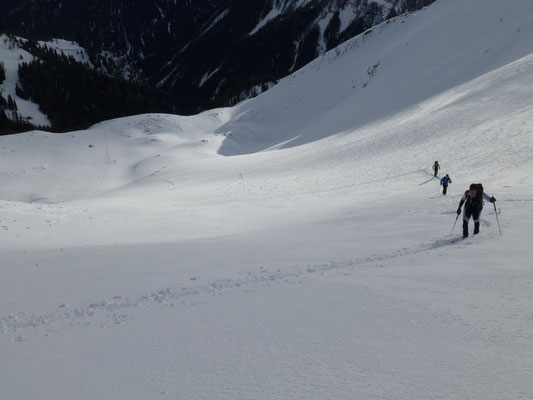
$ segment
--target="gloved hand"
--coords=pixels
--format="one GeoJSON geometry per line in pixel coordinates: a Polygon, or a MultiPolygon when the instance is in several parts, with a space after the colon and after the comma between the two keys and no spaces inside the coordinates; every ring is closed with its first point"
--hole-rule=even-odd
{"type": "Polygon", "coordinates": [[[461,208],[460,206],[457,210],[457,215],[460,215],[461,213],[461,208]]]}
{"type": "Polygon", "coordinates": [[[493,195],[490,200],[491,203],[495,203],[496,201],[495,197],[493,195]]]}

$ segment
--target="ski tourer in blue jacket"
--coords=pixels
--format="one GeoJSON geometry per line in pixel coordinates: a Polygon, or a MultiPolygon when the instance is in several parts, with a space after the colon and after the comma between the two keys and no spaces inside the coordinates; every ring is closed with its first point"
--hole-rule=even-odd
{"type": "Polygon", "coordinates": [[[447,189],[448,185],[452,183],[452,181],[448,174],[447,174],[441,179],[440,183],[442,187],[443,185],[443,195],[446,195],[447,193],[447,189]]]}

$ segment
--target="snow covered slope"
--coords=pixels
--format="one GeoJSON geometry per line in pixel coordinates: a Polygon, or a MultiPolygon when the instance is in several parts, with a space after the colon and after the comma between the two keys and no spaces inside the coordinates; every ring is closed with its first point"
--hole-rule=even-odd
{"type": "MultiPolygon", "coordinates": [[[[20,98],[16,93],[16,87],[18,80],[18,68],[20,63],[33,60],[33,55],[22,49],[12,42],[7,36],[2,34],[0,37],[0,61],[4,64],[6,71],[6,80],[0,84],[0,94],[6,99],[10,96],[16,101],[18,109],[19,116],[36,126],[50,126],[50,122],[45,114],[40,111],[39,107],[36,103],[20,98]]],[[[10,112],[7,117],[12,117],[10,112]]]]}
{"type": "MultiPolygon", "coordinates": [[[[24,99],[18,96],[16,92],[16,86],[20,85],[18,73],[19,65],[24,62],[28,63],[32,61],[36,58],[34,55],[22,48],[22,44],[26,43],[27,39],[16,37],[10,37],[4,34],[0,34],[0,61],[4,64],[6,71],[6,80],[0,84],[0,93],[6,100],[10,95],[17,104],[17,110],[15,114],[9,110],[5,115],[14,120],[16,116],[35,126],[50,127],[51,123],[47,115],[41,111],[39,105],[32,101],[24,99]]],[[[68,41],[60,39],[55,39],[48,41],[42,41],[38,42],[39,46],[55,50],[58,54],[62,54],[73,57],[77,61],[88,65],[89,68],[96,68],[90,61],[86,50],[81,47],[75,42],[68,41]]],[[[101,68],[102,73],[108,72],[101,68]]]]}
{"type": "Polygon", "coordinates": [[[58,53],[73,57],[77,61],[83,63],[88,63],[93,69],[94,67],[90,60],[86,49],[82,48],[77,42],[68,41],[63,39],[53,39],[49,41],[39,41],[38,44],[42,47],[46,47],[54,50],[58,53]]]}
{"type": "Polygon", "coordinates": [[[533,2],[522,0],[503,6],[501,0],[440,1],[415,15],[399,17],[335,49],[255,99],[232,108],[214,110],[192,117],[150,114],[105,122],[85,131],[61,135],[36,132],[0,138],[0,359],[0,387],[7,398],[192,399],[516,399],[533,397],[532,289],[533,157],[533,2]],[[496,197],[504,236],[500,236],[491,203],[484,207],[480,235],[452,244],[460,229],[450,235],[461,193],[473,182],[483,182],[487,193],[496,197]],[[449,197],[442,196],[429,168],[436,159],[453,180],[449,197]]]}
{"type": "Polygon", "coordinates": [[[483,6],[483,12],[478,11],[476,2],[458,5],[454,2],[434,5],[431,12],[422,11],[417,15],[402,16],[389,23],[383,24],[340,46],[293,75],[257,100],[235,108],[235,118],[222,129],[233,132],[235,143],[228,140],[221,152],[229,154],[261,150],[289,140],[285,147],[306,143],[341,132],[348,132],[399,113],[412,113],[422,102],[452,89],[451,96],[459,96],[458,87],[532,53],[533,47],[529,40],[533,33],[530,15],[517,6],[504,13],[499,2],[489,2],[483,6]],[[451,30],[449,24],[450,17],[458,20],[451,30]],[[283,98],[283,107],[278,105],[283,98]],[[454,16],[460,12],[461,18],[454,16]],[[493,27],[487,30],[487,24],[493,27]]]}

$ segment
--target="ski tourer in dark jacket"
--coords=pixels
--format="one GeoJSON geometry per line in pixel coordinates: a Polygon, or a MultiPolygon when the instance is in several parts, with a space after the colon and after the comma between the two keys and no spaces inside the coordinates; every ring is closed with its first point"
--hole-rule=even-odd
{"type": "Polygon", "coordinates": [[[434,173],[434,177],[436,177],[440,168],[440,166],[438,162],[439,161],[435,161],[434,166],[433,164],[434,173]]]}
{"type": "Polygon", "coordinates": [[[460,202],[457,212],[458,216],[464,203],[465,206],[463,216],[463,237],[467,238],[469,234],[468,229],[468,224],[471,217],[474,219],[474,234],[478,234],[480,226],[480,217],[483,207],[483,201],[485,200],[493,203],[497,202],[495,198],[488,195],[484,192],[482,184],[471,184],[470,189],[465,192],[460,202]]]}
{"type": "Polygon", "coordinates": [[[443,186],[443,195],[447,195],[447,191],[448,185],[452,183],[452,181],[448,174],[446,174],[440,181],[440,185],[443,186]]]}

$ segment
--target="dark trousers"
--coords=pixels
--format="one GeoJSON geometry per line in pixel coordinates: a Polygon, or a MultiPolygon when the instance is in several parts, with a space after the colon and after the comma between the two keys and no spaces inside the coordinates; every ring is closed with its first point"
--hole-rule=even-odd
{"type": "Polygon", "coordinates": [[[434,170],[434,177],[436,177],[438,172],[438,170],[436,167],[434,170]]]}
{"type": "Polygon", "coordinates": [[[474,234],[478,234],[480,227],[480,221],[479,223],[480,215],[483,207],[481,204],[477,206],[473,206],[465,207],[463,218],[463,236],[467,238],[469,234],[468,231],[468,223],[471,217],[473,218],[474,222],[474,234]]]}
{"type": "Polygon", "coordinates": [[[447,191],[448,185],[443,185],[443,195],[446,195],[447,193],[447,191]]]}

